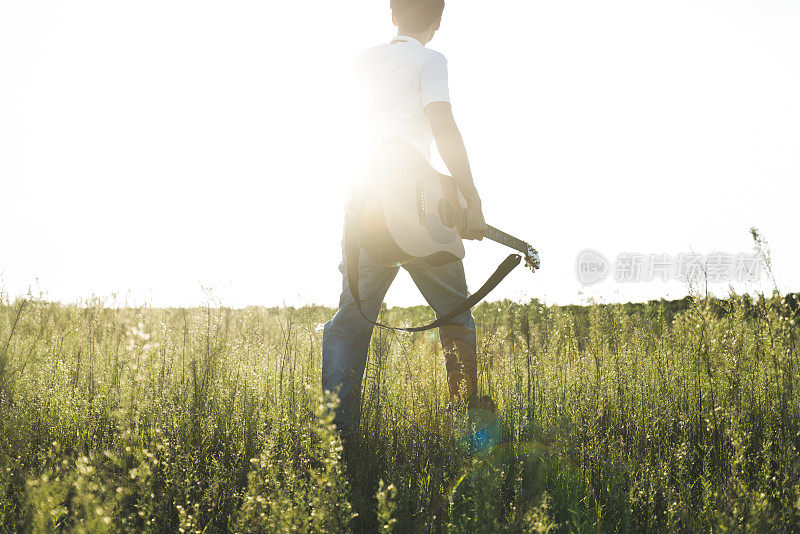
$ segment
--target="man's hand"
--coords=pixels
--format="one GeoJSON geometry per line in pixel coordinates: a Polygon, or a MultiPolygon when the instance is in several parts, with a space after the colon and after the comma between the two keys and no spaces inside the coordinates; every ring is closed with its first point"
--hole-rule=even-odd
{"type": "Polygon", "coordinates": [[[461,231],[461,237],[465,239],[478,240],[482,240],[485,232],[486,225],[483,214],[480,200],[469,202],[469,204],[465,211],[465,226],[461,231]]]}

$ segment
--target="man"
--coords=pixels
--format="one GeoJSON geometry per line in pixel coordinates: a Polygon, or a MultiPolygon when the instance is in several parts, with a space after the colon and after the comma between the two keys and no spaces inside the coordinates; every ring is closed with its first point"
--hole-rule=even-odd
{"type": "MultiPolygon", "coordinates": [[[[430,158],[430,142],[435,139],[438,150],[468,203],[466,225],[460,234],[467,239],[482,239],[485,225],[480,198],[474,184],[463,140],[454,120],[449,99],[447,63],[443,55],[426,47],[440,26],[445,0],[391,0],[392,20],[398,28],[397,36],[388,43],[370,49],[363,53],[357,63],[358,76],[363,83],[365,112],[371,124],[373,142],[377,144],[392,138],[400,138],[414,146],[426,159],[430,158]]],[[[344,440],[353,434],[360,421],[360,392],[373,325],[363,318],[349,290],[345,262],[339,267],[344,279],[338,313],[324,326],[323,343],[322,386],[325,391],[338,391],[340,405],[334,420],[344,440]]],[[[471,407],[477,404],[476,332],[472,313],[467,311],[439,329],[446,365],[449,393],[454,403],[471,407]]],[[[404,266],[437,316],[450,312],[468,296],[463,266],[460,260],[436,267],[411,262],[404,266]]],[[[359,290],[363,310],[368,318],[376,319],[385,295],[399,268],[379,266],[362,251],[359,261],[359,290]]],[[[347,209],[352,212],[360,208],[359,199],[353,199],[347,209]]]]}

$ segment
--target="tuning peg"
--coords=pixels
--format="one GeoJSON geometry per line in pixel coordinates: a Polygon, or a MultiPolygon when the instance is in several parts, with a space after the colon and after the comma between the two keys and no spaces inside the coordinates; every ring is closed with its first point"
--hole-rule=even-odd
{"type": "Polygon", "coordinates": [[[540,259],[537,251],[530,247],[526,255],[526,266],[530,268],[534,272],[540,268],[540,259]]]}

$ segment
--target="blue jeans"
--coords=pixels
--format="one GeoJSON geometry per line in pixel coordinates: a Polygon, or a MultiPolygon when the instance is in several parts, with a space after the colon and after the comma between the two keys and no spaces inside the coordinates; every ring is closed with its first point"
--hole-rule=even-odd
{"type": "MultiPolygon", "coordinates": [[[[326,391],[337,392],[340,402],[334,421],[342,437],[350,436],[359,425],[361,414],[361,388],[373,326],[362,317],[349,290],[344,258],[339,268],[342,274],[342,290],[338,310],[334,317],[324,325],[322,356],[322,388],[326,391]]],[[[477,390],[476,336],[475,325],[471,312],[467,311],[440,328],[439,332],[445,359],[450,397],[464,399],[477,390]]],[[[435,267],[420,262],[413,262],[403,266],[437,316],[447,314],[468,296],[463,265],[461,260],[435,267]]],[[[362,249],[359,260],[359,290],[363,311],[368,318],[376,319],[385,295],[398,272],[399,267],[383,267],[372,261],[362,249]]]]}

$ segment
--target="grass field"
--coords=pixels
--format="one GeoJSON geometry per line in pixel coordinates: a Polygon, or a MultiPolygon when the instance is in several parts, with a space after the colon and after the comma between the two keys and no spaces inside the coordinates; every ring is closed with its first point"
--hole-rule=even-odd
{"type": "MultiPolygon", "coordinates": [[[[575,307],[490,302],[477,307],[480,388],[496,400],[503,425],[491,427],[484,447],[465,442],[463,415],[448,411],[444,365],[436,334],[374,333],[363,393],[364,416],[357,454],[344,465],[328,409],[336,403],[319,392],[321,332],[316,328],[334,312],[321,307],[234,310],[217,307],[197,309],[110,309],[98,302],[69,307],[30,299],[0,303],[0,532],[341,532],[369,528],[395,532],[800,531],[800,385],[797,319],[779,296],[754,298],[733,295],[726,299],[575,307]]],[[[432,317],[426,308],[383,310],[389,323],[419,323],[432,317]]]]}

